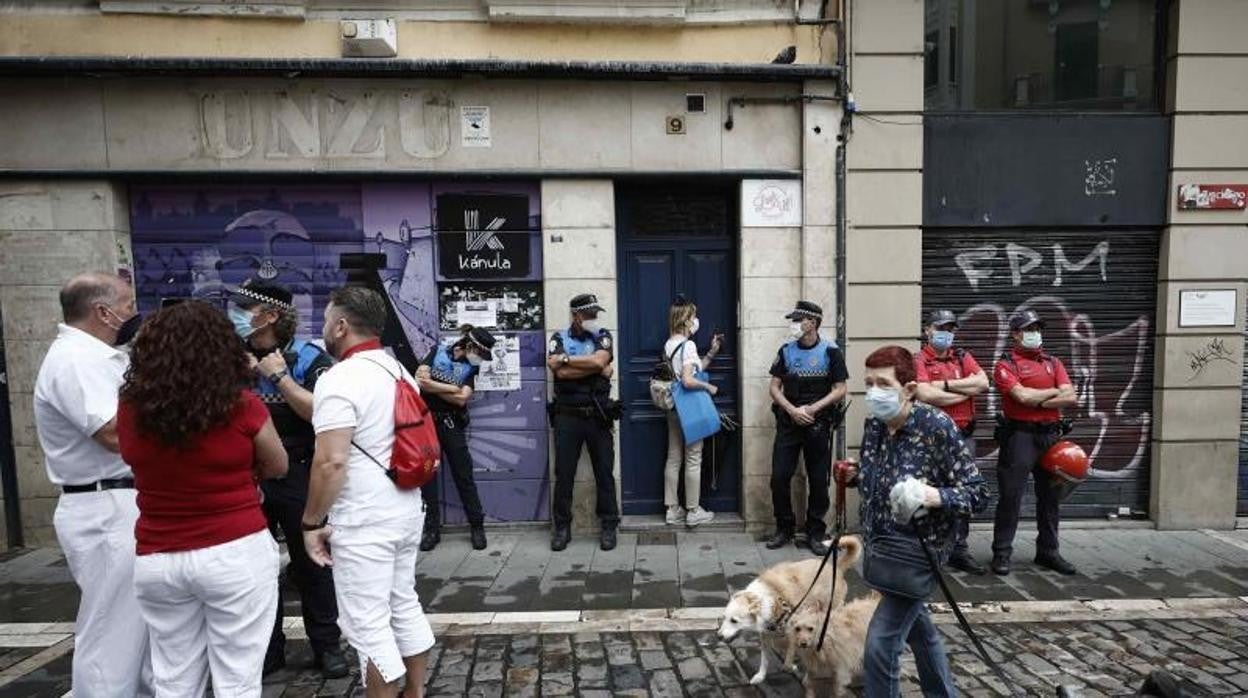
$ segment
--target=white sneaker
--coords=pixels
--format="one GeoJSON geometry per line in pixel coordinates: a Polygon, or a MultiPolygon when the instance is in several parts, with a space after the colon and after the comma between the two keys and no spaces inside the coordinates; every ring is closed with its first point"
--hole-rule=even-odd
{"type": "Polygon", "coordinates": [[[674,505],[667,507],[666,516],[666,523],[669,525],[678,525],[686,522],[686,514],[685,509],[679,506],[674,505]]]}
{"type": "Polygon", "coordinates": [[[699,506],[689,510],[685,518],[685,522],[688,527],[692,528],[704,523],[708,523],[714,519],[714,513],[706,510],[699,506]]]}

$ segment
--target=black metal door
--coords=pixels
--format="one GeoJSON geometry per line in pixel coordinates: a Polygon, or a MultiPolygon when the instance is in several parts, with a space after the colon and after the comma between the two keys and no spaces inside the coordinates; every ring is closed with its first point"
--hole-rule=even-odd
{"type": "MultiPolygon", "coordinates": [[[[1064,362],[1080,397],[1078,407],[1068,412],[1077,422],[1070,438],[1083,446],[1092,458],[1093,474],[1063,505],[1064,516],[1103,517],[1125,507],[1135,514],[1148,512],[1157,261],[1159,232],[1155,230],[926,229],[924,233],[923,311],[947,307],[960,316],[959,345],[973,353],[991,377],[993,363],[1008,345],[1008,317],[1018,309],[1033,308],[1048,322],[1043,346],[1064,362]]],[[[995,387],[978,404],[979,466],[995,489],[996,444],[991,440],[993,417],[1000,407],[995,387]]],[[[1030,491],[1023,507],[1029,514],[1035,510],[1030,491]]]]}

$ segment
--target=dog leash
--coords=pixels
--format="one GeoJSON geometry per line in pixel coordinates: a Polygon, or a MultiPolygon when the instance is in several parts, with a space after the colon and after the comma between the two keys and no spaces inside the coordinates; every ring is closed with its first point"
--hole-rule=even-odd
{"type": "Polygon", "coordinates": [[[925,555],[946,600],[949,604],[959,625],[971,641],[981,659],[1003,684],[1011,696],[1021,696],[1015,689],[1014,685],[1001,668],[991,657],[980,639],[960,609],[956,600],[947,584],[939,566],[916,520],[915,525],[915,531],[925,555]]]}
{"type": "MultiPolygon", "coordinates": [[[[836,486],[836,494],[832,544],[824,554],[819,567],[807,590],[793,607],[781,614],[774,624],[779,627],[795,614],[815,587],[830,558],[835,569],[839,556],[839,542],[847,527],[846,500],[846,489],[849,483],[848,468],[853,467],[846,461],[839,461],[833,465],[833,473],[836,486]]],[[[823,635],[826,631],[831,608],[831,602],[835,597],[836,576],[834,571],[832,587],[832,596],[829,602],[829,613],[826,617],[820,637],[820,646],[822,645],[823,635]]]]}
{"type": "MultiPolygon", "coordinates": [[[[850,479],[849,473],[853,466],[847,461],[839,461],[833,465],[833,477],[836,487],[834,526],[835,533],[832,548],[835,569],[836,552],[839,548],[839,543],[842,533],[847,527],[846,498],[846,492],[850,479]]],[[[822,650],[835,600],[837,575],[834,570],[831,593],[815,651],[822,650]]]]}

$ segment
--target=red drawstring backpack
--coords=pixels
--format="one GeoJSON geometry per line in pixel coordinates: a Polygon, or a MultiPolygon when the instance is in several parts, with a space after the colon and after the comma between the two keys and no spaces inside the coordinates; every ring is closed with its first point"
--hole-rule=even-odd
{"type": "Polygon", "coordinates": [[[435,477],[439,469],[441,452],[434,421],[427,405],[416,389],[405,379],[403,370],[396,376],[382,364],[364,357],[360,357],[382,368],[395,380],[394,413],[394,441],[390,463],[388,468],[352,440],[352,444],[379,466],[399,489],[406,490],[422,487],[435,477]]]}

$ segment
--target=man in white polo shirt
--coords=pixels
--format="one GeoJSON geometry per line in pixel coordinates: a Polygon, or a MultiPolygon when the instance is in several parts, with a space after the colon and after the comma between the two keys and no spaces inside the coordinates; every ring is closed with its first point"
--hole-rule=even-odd
{"type": "Polygon", "coordinates": [[[34,415],[49,480],[62,490],[54,516],[55,532],[81,596],[75,628],[72,687],[75,698],[148,696],[152,694],[148,632],[134,595],[133,572],[136,550],[134,528],[138,515],[132,471],[120,457],[115,424],[119,391],[128,363],[128,355],[118,347],[132,339],[140,323],[131,286],[115,275],[94,273],[75,276],[60,290],[60,301],[64,321],[40,368],[34,391],[34,415]]]}
{"type": "Polygon", "coordinates": [[[303,521],[306,550],[316,564],[332,565],[341,630],[358,655],[368,698],[423,695],[427,653],[435,641],[415,590],[415,564],[424,521],[423,501],[419,489],[399,490],[381,464],[389,464],[394,437],[395,380],[401,376],[415,387],[417,382],[383,349],[379,339],[387,319],[386,301],[372,289],[350,285],[331,292],[322,332],[326,348],[339,362],[320,377],[314,390],[312,423],[317,436],[303,521]]]}

